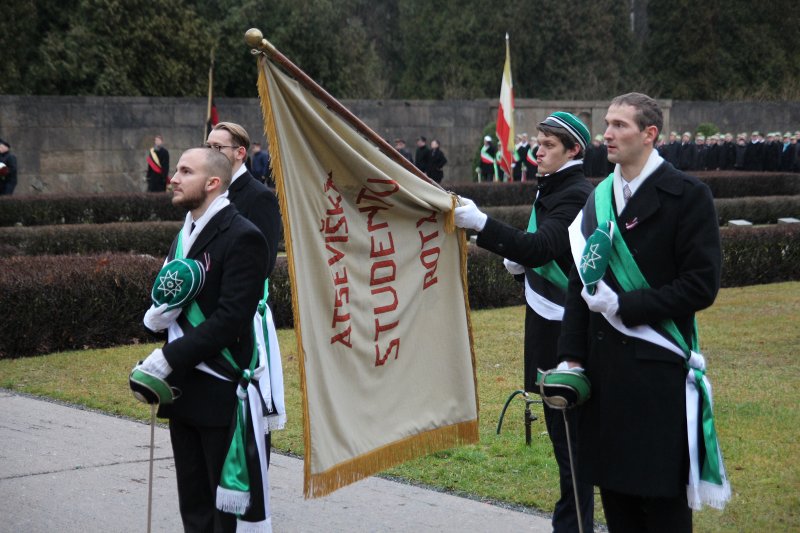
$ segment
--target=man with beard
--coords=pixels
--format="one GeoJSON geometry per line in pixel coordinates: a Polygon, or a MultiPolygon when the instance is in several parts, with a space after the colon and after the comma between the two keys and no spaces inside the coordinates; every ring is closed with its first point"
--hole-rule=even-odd
{"type": "MultiPolygon", "coordinates": [[[[526,303],[524,359],[524,387],[526,391],[539,393],[539,388],[535,384],[537,369],[549,370],[557,365],[557,343],[561,329],[568,274],[572,265],[569,243],[568,227],[582,207],[592,188],[583,173],[583,154],[590,141],[589,129],[575,115],[558,110],[538,125],[538,150],[536,156],[538,165],[539,183],[527,231],[522,231],[487,216],[468,198],[460,198],[462,206],[455,209],[455,225],[478,232],[477,245],[505,257],[504,264],[509,272],[525,282],[526,303]]],[[[584,531],[593,531],[593,491],[590,484],[579,483],[577,488],[581,509],[576,508],[574,487],[572,482],[567,430],[562,414],[544,404],[545,421],[559,468],[560,484],[560,497],[555,506],[552,522],[554,532],[578,531],[578,520],[582,522],[584,531]]],[[[570,438],[573,445],[579,437],[575,432],[575,413],[573,409],[564,414],[571,419],[570,438]]]]}
{"type": "MultiPolygon", "coordinates": [[[[194,259],[203,264],[205,281],[190,307],[167,310],[167,304],[151,307],[144,319],[145,326],[156,333],[167,329],[167,342],[148,356],[137,368],[168,383],[182,392],[173,403],[159,406],[158,416],[168,419],[177,479],[180,511],[185,530],[232,532],[237,529],[237,515],[218,510],[220,490],[225,485],[222,474],[231,445],[231,422],[237,410],[237,383],[243,376],[241,369],[249,368],[253,354],[252,317],[257,307],[262,278],[270,252],[262,233],[230,204],[226,194],[231,179],[230,164],[227,158],[212,149],[196,148],[182,153],[173,180],[173,204],[188,211],[182,228],[172,245],[167,259],[194,259]]],[[[265,452],[262,446],[260,451],[238,467],[249,474],[250,507],[241,513],[240,521],[268,525],[269,515],[266,499],[266,473],[260,465],[265,465],[265,452]]]]}

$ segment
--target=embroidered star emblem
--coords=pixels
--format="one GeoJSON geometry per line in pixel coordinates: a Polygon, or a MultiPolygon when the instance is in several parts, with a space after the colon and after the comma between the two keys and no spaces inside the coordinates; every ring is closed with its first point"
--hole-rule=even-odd
{"type": "Polygon", "coordinates": [[[159,277],[160,283],[157,290],[163,291],[165,298],[177,296],[180,291],[183,280],[178,279],[178,271],[169,271],[169,269],[165,275],[159,277]]]}
{"type": "Polygon", "coordinates": [[[602,256],[596,252],[600,244],[590,244],[589,250],[586,254],[582,256],[581,270],[585,273],[589,267],[594,270],[597,270],[596,261],[602,259],[602,256]]]}

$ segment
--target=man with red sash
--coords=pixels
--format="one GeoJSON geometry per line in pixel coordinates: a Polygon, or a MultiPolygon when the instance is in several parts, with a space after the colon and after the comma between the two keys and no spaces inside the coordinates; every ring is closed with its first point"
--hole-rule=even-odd
{"type": "Polygon", "coordinates": [[[715,432],[704,359],[698,349],[695,313],[712,305],[720,286],[721,253],[719,231],[712,196],[707,186],[664,161],[653,147],[664,121],[658,104],[645,94],[631,93],[613,99],[607,112],[605,137],[609,161],[616,164],[614,172],[596,188],[569,230],[575,268],[571,271],[558,354],[570,368],[583,368],[591,384],[591,398],[579,408],[578,480],[598,486],[610,532],[691,532],[692,510],[707,504],[722,508],[730,495],[715,432]],[[599,231],[605,235],[605,249],[595,239],[599,231]],[[596,273],[592,285],[585,280],[596,273]]]}
{"type": "MultiPolygon", "coordinates": [[[[477,245],[507,258],[503,261],[510,273],[524,280],[526,301],[524,361],[524,387],[526,391],[539,392],[535,384],[537,368],[547,370],[557,366],[557,342],[559,337],[569,271],[573,265],[569,244],[568,227],[583,206],[593,187],[583,175],[583,155],[590,138],[589,130],[574,114],[559,111],[554,113],[538,125],[538,148],[536,155],[539,177],[537,196],[533,206],[527,231],[520,230],[485,215],[468,198],[460,198],[462,206],[455,209],[455,225],[478,231],[477,245]]],[[[578,491],[582,509],[577,513],[570,467],[569,447],[563,415],[545,404],[543,408],[548,431],[559,468],[561,493],[554,510],[552,525],[556,533],[578,531],[578,513],[586,531],[593,531],[593,487],[589,484],[579,484],[578,491]]],[[[571,423],[570,436],[574,444],[576,423],[571,423]]],[[[574,419],[575,411],[567,411],[567,416],[574,419]]]]}
{"type": "Polygon", "coordinates": [[[166,189],[167,179],[169,171],[169,153],[163,145],[163,139],[161,135],[156,135],[154,139],[154,146],[148,151],[147,158],[147,176],[148,192],[164,192],[166,189]]]}

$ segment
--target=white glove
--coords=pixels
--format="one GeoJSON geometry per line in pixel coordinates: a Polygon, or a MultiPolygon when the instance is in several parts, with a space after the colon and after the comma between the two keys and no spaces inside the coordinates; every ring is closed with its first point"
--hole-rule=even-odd
{"type": "Polygon", "coordinates": [[[471,229],[480,232],[485,226],[488,217],[485,213],[481,212],[476,205],[471,199],[459,196],[460,206],[455,208],[454,215],[455,225],[460,228],[471,229]]]}
{"type": "Polygon", "coordinates": [[[570,367],[568,361],[561,361],[556,368],[556,370],[570,370],[580,372],[584,372],[584,369],[580,366],[576,366],[570,367]]]}
{"type": "Polygon", "coordinates": [[[619,301],[618,296],[602,279],[596,286],[596,291],[594,295],[590,295],[585,286],[582,290],[581,295],[586,302],[590,310],[596,312],[611,316],[616,315],[619,307],[619,301]]]}
{"type": "Polygon", "coordinates": [[[176,320],[182,309],[178,308],[167,310],[167,304],[165,303],[156,308],[153,304],[146,313],[143,320],[145,326],[152,331],[157,332],[165,329],[176,320]]]}
{"type": "Polygon", "coordinates": [[[165,379],[173,370],[165,358],[161,349],[155,349],[142,363],[139,367],[142,370],[162,379],[165,379]]]}
{"type": "Polygon", "coordinates": [[[503,262],[506,269],[509,273],[513,275],[517,275],[524,274],[526,268],[517,263],[506,258],[503,262]]]}

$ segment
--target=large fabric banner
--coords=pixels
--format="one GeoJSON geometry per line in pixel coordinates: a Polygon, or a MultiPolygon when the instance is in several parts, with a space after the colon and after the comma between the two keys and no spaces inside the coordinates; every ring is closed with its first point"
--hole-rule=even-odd
{"type": "Polygon", "coordinates": [[[305,497],[321,496],[398,463],[440,449],[477,441],[477,394],[466,291],[466,257],[463,232],[452,230],[453,197],[431,182],[416,176],[387,155],[264,55],[259,60],[259,91],[282,215],[292,288],[304,409],[305,466],[305,497]]]}

